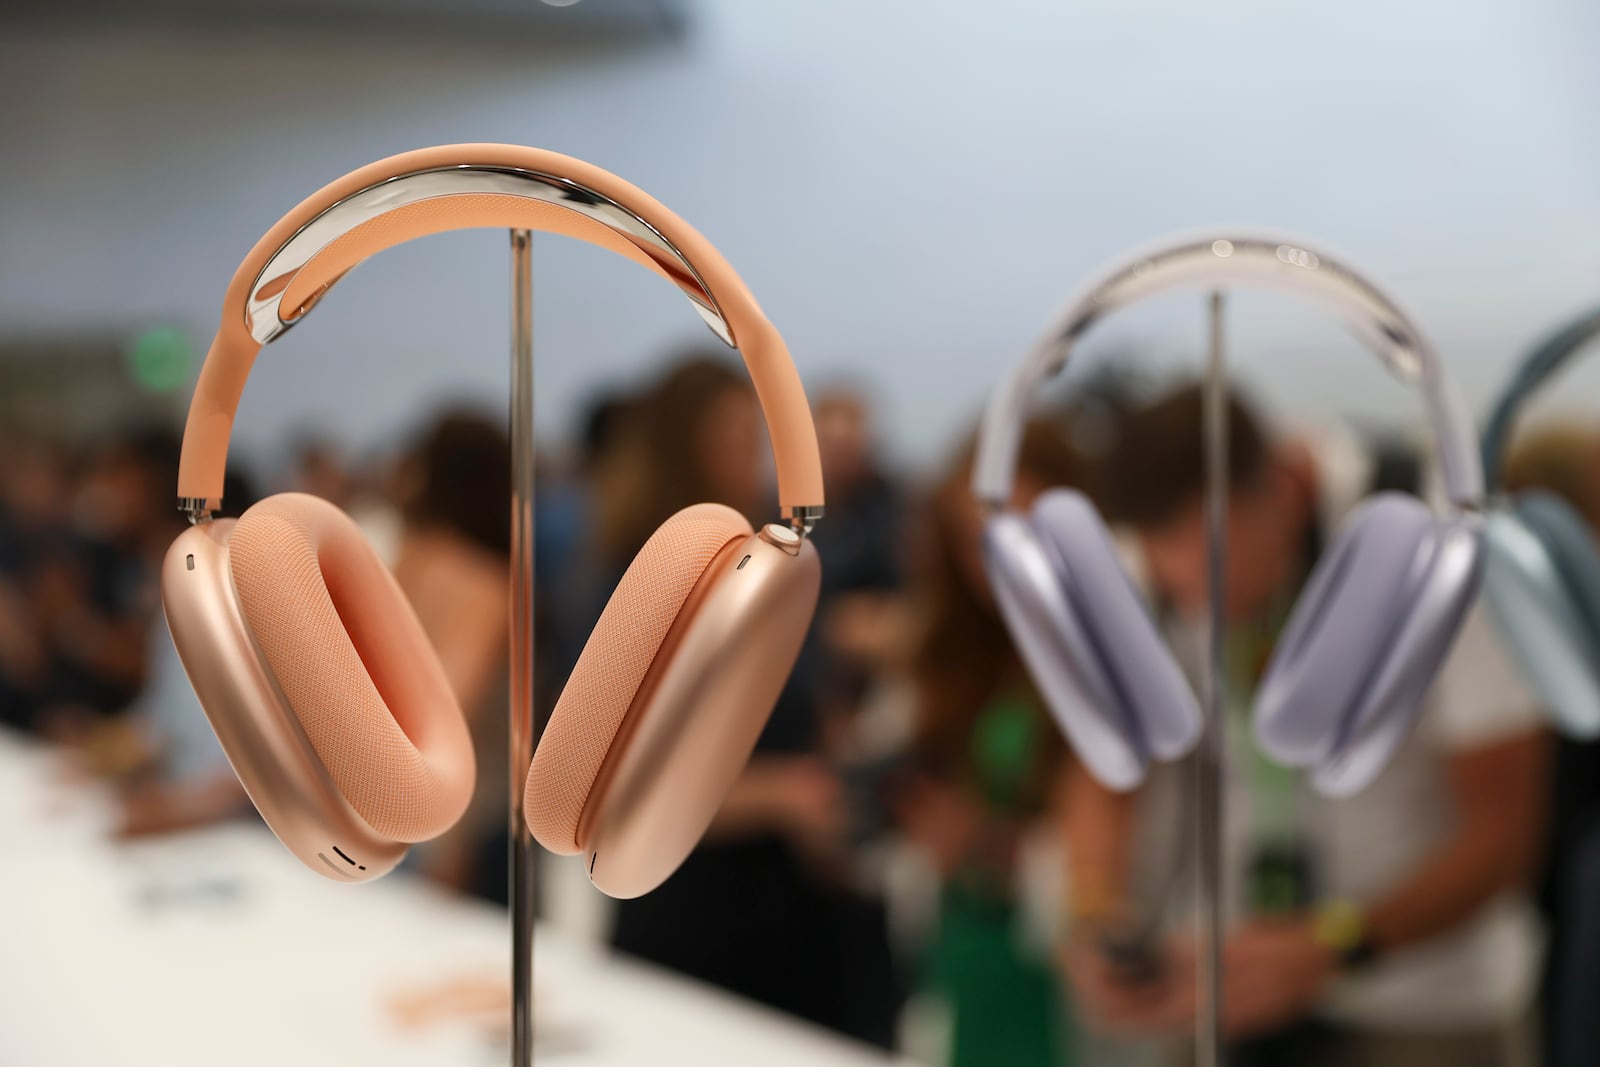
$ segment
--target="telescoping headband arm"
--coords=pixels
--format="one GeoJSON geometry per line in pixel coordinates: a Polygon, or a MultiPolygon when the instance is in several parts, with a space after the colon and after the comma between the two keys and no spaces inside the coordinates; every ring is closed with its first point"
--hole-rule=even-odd
{"type": "Polygon", "coordinates": [[[195,519],[211,513],[220,502],[229,436],[245,382],[259,350],[299,321],[348,270],[379,251],[424,235],[474,227],[533,229],[577,238],[632,259],[676,284],[713,331],[743,356],[765,415],[776,461],[780,501],[786,517],[806,528],[820,517],[824,500],[817,442],[803,388],[782,339],[731,266],[705,238],[653,198],[614,175],[577,159],[533,148],[494,144],[467,144],[419,150],[382,160],[343,177],[302,202],[256,244],[229,284],[220,326],[202,368],[186,424],[178,487],[179,506],[195,519]]]}
{"type": "Polygon", "coordinates": [[[1010,497],[1024,414],[1038,385],[1064,366],[1078,338],[1094,324],[1117,309],[1166,291],[1248,285],[1280,289],[1328,308],[1398,376],[1421,387],[1449,502],[1457,508],[1478,507],[1483,495],[1482,473],[1469,418],[1445,379],[1436,353],[1408,316],[1374,284],[1336,258],[1295,238],[1266,234],[1228,233],[1182,236],[1142,250],[1097,276],[1068,302],[1052,327],[994,392],[985,413],[973,476],[974,495],[992,507],[1003,507],[1010,497]]]}

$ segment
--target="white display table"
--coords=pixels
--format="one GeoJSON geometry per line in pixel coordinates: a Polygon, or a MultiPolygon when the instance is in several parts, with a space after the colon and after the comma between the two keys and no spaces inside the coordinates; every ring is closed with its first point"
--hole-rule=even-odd
{"type": "MultiPolygon", "coordinates": [[[[224,1067],[350,1065],[497,1067],[506,1061],[505,1029],[455,1019],[409,1028],[395,1016],[394,999],[456,978],[500,981],[509,967],[508,921],[499,910],[443,894],[401,874],[364,886],[339,886],[303,870],[262,827],[238,824],[126,846],[108,840],[109,808],[94,790],[66,785],[48,755],[0,733],[0,1065],[78,1067],[139,1065],[224,1067]]],[[[541,927],[537,939],[536,995],[540,1062],[584,1067],[885,1065],[896,1061],[694,982],[638,965],[541,927]]]]}

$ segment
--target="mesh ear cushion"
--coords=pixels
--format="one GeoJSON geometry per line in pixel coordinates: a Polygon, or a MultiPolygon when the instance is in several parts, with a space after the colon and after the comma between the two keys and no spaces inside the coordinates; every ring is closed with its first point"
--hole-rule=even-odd
{"type": "Polygon", "coordinates": [[[1600,736],[1600,557],[1588,526],[1561,498],[1539,490],[1520,495],[1513,511],[1492,513],[1487,526],[1488,563],[1485,584],[1490,614],[1564,732],[1579,739],[1600,736]]]}
{"type": "Polygon", "coordinates": [[[1127,721],[1136,723],[1149,755],[1168,762],[1186,754],[1199,739],[1200,713],[1193,691],[1159,634],[1152,619],[1128,575],[1096,510],[1080,492],[1057,488],[1042,495],[1033,507],[1034,525],[1045,548],[1053,554],[1084,631],[1127,721]]]}
{"type": "Polygon", "coordinates": [[[290,493],[271,497],[248,509],[235,526],[228,544],[231,570],[240,610],[265,660],[316,753],[342,795],[374,830],[397,841],[416,842],[438,835],[458,820],[470,799],[475,768],[470,736],[442,667],[402,591],[353,521],[336,507],[314,496],[290,493]]]}
{"type": "Polygon", "coordinates": [[[529,828],[542,846],[561,855],[582,851],[577,839],[578,825],[596,779],[632,701],[685,602],[717,554],[732,540],[752,534],[750,524],[735,510],[716,504],[699,504],[676,513],[655,532],[629,566],[600,617],[568,679],[540,741],[526,781],[525,806],[529,828]]]}
{"type": "Polygon", "coordinates": [[[1470,522],[1438,520],[1419,499],[1396,493],[1382,493],[1361,507],[1314,571],[1280,639],[1259,690],[1254,723],[1264,751],[1287,765],[1316,767],[1315,783],[1327,793],[1354,793],[1375,778],[1404,739],[1476,593],[1481,557],[1479,538],[1470,522]]]}

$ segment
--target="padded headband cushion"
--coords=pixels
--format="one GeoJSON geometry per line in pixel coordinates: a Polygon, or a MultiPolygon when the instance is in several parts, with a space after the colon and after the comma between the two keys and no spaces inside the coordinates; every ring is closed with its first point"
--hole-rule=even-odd
{"type": "Polygon", "coordinates": [[[419,842],[440,834],[459,818],[471,797],[475,768],[469,733],[441,664],[400,588],[353,521],[334,505],[310,495],[290,493],[267,498],[246,511],[234,528],[227,547],[240,609],[273,675],[340,793],[375,831],[399,841],[419,842]]]}
{"type": "Polygon", "coordinates": [[[544,847],[561,855],[582,851],[576,833],[591,790],[639,688],[689,596],[719,552],[732,540],[750,535],[752,527],[737,511],[719,504],[699,504],[676,513],[655,532],[629,566],[605,608],[570,675],[540,741],[526,782],[525,807],[530,830],[544,847]]]}

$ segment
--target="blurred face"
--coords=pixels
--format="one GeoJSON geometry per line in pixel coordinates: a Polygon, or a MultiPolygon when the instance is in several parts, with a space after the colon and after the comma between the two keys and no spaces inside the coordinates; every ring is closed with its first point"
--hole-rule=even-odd
{"type": "Polygon", "coordinates": [[[762,493],[765,448],[760,415],[753,393],[744,389],[727,389],[707,407],[704,421],[696,428],[695,449],[696,458],[713,492],[713,498],[747,512],[757,507],[762,493]]]}
{"type": "Polygon", "coordinates": [[[109,542],[133,542],[156,528],[166,527],[171,510],[162,491],[166,486],[160,477],[126,452],[113,450],[99,458],[87,473],[75,496],[73,509],[75,522],[87,535],[109,542]]]}
{"type": "Polygon", "coordinates": [[[62,521],[70,494],[70,483],[59,455],[46,446],[26,443],[10,448],[10,461],[0,466],[0,496],[14,520],[25,527],[40,528],[62,521]]]}
{"type": "Polygon", "coordinates": [[[814,415],[825,482],[831,488],[845,489],[866,475],[871,468],[871,431],[867,409],[859,398],[848,394],[832,394],[819,401],[814,415]]]}
{"type": "MultiPolygon", "coordinates": [[[[1230,490],[1228,516],[1225,612],[1229,621],[1249,620],[1267,609],[1288,583],[1297,579],[1299,559],[1310,517],[1310,503],[1276,462],[1253,483],[1230,490]]],[[[1139,539],[1156,593],[1185,617],[1202,617],[1208,609],[1206,527],[1203,498],[1197,494],[1165,523],[1139,531],[1139,539]]]]}

